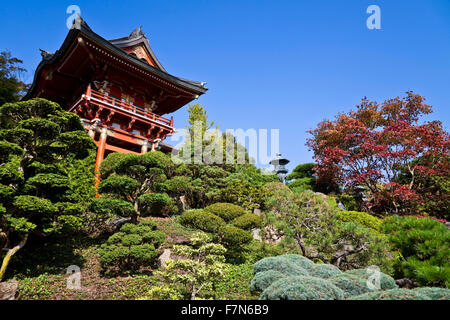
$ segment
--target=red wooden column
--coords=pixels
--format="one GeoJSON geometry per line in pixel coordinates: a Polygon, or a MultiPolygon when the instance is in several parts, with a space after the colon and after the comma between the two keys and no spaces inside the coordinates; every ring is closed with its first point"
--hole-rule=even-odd
{"type": "MultiPolygon", "coordinates": [[[[96,175],[95,186],[95,187],[97,191],[99,186],[100,180],[100,166],[104,158],[105,149],[106,145],[107,133],[107,129],[102,127],[101,131],[100,138],[98,145],[96,161],[95,168],[95,177],[96,175]]],[[[98,197],[101,195],[97,192],[96,196],[98,197]]]]}

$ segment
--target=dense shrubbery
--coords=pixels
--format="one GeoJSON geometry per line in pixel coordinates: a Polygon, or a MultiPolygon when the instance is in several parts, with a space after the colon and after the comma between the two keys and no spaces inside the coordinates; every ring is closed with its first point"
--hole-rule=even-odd
{"type": "Polygon", "coordinates": [[[420,285],[450,286],[450,264],[449,260],[450,254],[450,230],[442,223],[428,218],[404,217],[395,216],[384,219],[382,226],[382,230],[388,235],[389,239],[393,244],[402,254],[404,261],[400,261],[394,266],[399,277],[405,277],[415,279],[420,285]]]}
{"type": "Polygon", "coordinates": [[[405,289],[391,289],[391,290],[371,292],[356,296],[349,297],[349,300],[432,300],[429,296],[413,290],[405,289]]]}
{"type": "Polygon", "coordinates": [[[278,257],[268,257],[261,260],[254,264],[254,273],[257,274],[261,272],[272,270],[277,271],[287,276],[308,276],[309,272],[305,269],[294,262],[278,257]]]}
{"type": "Polygon", "coordinates": [[[343,291],[324,279],[305,276],[296,276],[294,277],[288,277],[277,280],[264,290],[260,297],[260,300],[342,300],[344,297],[343,291]]]}
{"type": "Polygon", "coordinates": [[[0,251],[7,251],[0,269],[0,281],[11,257],[27,243],[29,234],[33,234],[43,236],[60,232],[79,232],[83,224],[82,213],[86,205],[94,196],[92,164],[95,145],[85,131],[79,117],[72,113],[66,112],[57,104],[43,99],[35,99],[27,101],[14,103],[7,103],[0,107],[0,251]]]}
{"type": "Polygon", "coordinates": [[[237,218],[235,218],[232,222],[232,224],[237,227],[245,230],[249,230],[257,228],[261,228],[263,221],[262,217],[252,213],[247,213],[237,218]]]}
{"type": "Polygon", "coordinates": [[[317,264],[315,265],[310,267],[308,270],[311,276],[317,277],[325,279],[341,274],[342,272],[340,269],[333,265],[327,264],[317,264]]]}
{"type": "Polygon", "coordinates": [[[241,216],[245,214],[246,212],[243,208],[237,205],[229,203],[216,203],[211,205],[204,208],[204,210],[222,218],[225,222],[229,222],[236,218],[241,216]]]}
{"type": "Polygon", "coordinates": [[[211,213],[201,209],[192,209],[184,212],[179,218],[180,224],[201,230],[206,232],[217,233],[225,224],[223,219],[211,213]]]}
{"type": "Polygon", "coordinates": [[[247,244],[253,239],[252,235],[248,232],[242,229],[232,226],[225,226],[219,230],[219,236],[220,242],[226,247],[235,251],[239,251],[243,245],[247,244]]]}
{"type": "Polygon", "coordinates": [[[450,295],[450,290],[441,288],[418,288],[413,290],[399,289],[393,278],[375,269],[356,269],[343,272],[333,265],[317,264],[302,256],[289,254],[265,258],[254,264],[254,276],[250,285],[250,290],[256,292],[262,292],[260,299],[276,300],[281,299],[296,300],[325,299],[350,299],[363,300],[382,299],[405,300],[422,299],[426,300],[433,299],[448,299],[450,295]]]}
{"type": "Polygon", "coordinates": [[[364,227],[369,228],[375,231],[380,231],[380,226],[382,222],[382,220],[375,217],[365,212],[351,211],[339,210],[337,216],[338,219],[344,222],[357,222],[364,226],[364,227]]]}
{"type": "Polygon", "coordinates": [[[137,225],[128,223],[123,225],[120,231],[110,236],[106,243],[102,245],[99,252],[100,256],[99,262],[106,273],[122,273],[138,271],[142,267],[149,267],[153,266],[158,255],[157,248],[165,241],[165,236],[163,232],[156,229],[156,224],[150,221],[143,221],[137,225]]]}
{"type": "Polygon", "coordinates": [[[266,206],[271,212],[266,214],[266,225],[294,241],[302,255],[311,259],[318,259],[324,263],[329,263],[345,269],[374,265],[378,265],[384,270],[389,272],[391,268],[391,262],[387,257],[390,247],[386,237],[380,233],[366,227],[356,221],[344,222],[338,218],[341,210],[337,208],[336,200],[319,193],[315,193],[309,190],[301,193],[296,193],[279,186],[274,186],[267,199],[266,206]],[[267,223],[274,223],[269,226],[267,223]]]}

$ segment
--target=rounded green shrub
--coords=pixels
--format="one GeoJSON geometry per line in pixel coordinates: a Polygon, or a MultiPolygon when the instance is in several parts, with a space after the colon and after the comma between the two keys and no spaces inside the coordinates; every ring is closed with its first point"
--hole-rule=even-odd
{"type": "Polygon", "coordinates": [[[143,226],[150,227],[152,231],[157,229],[157,225],[155,221],[149,220],[144,220],[139,223],[139,226],[143,226]]]}
{"type": "Polygon", "coordinates": [[[144,221],[137,225],[129,223],[124,224],[118,232],[110,236],[108,240],[99,248],[99,262],[104,272],[111,273],[115,273],[134,272],[145,266],[149,267],[155,264],[158,253],[156,249],[165,241],[165,235],[162,231],[156,230],[156,223],[149,221],[144,221]]]}
{"type": "Polygon", "coordinates": [[[191,210],[186,210],[179,218],[179,222],[180,224],[207,232],[217,233],[221,228],[225,226],[225,221],[221,218],[212,213],[199,209],[195,209],[191,210]]]}
{"type": "Polygon", "coordinates": [[[450,289],[446,288],[430,287],[419,287],[412,290],[420,294],[426,295],[427,296],[433,300],[450,300],[450,289]]]}
{"type": "Polygon", "coordinates": [[[341,274],[342,272],[339,268],[333,265],[329,264],[315,264],[315,265],[309,268],[308,270],[311,276],[317,277],[320,278],[325,279],[341,274]]]}
{"type": "Polygon", "coordinates": [[[347,299],[349,300],[431,300],[430,297],[422,293],[413,290],[407,289],[391,289],[384,291],[377,291],[371,292],[356,296],[353,296],[347,299]]]}
{"type": "Polygon", "coordinates": [[[165,241],[165,236],[164,232],[159,230],[154,230],[156,231],[151,231],[147,232],[142,235],[142,238],[144,242],[151,243],[157,248],[165,241]]]}
{"type": "MultiPolygon", "coordinates": [[[[398,288],[394,278],[382,272],[380,272],[380,289],[383,290],[395,289],[398,288]]],[[[355,269],[351,270],[345,271],[345,275],[346,274],[354,275],[364,280],[365,282],[372,274],[371,270],[365,269],[355,269]]]]}
{"type": "Polygon", "coordinates": [[[365,212],[351,211],[340,210],[337,215],[338,219],[342,221],[343,222],[357,222],[366,227],[378,232],[380,231],[380,226],[382,222],[382,220],[371,215],[365,212]]]}
{"type": "Polygon", "coordinates": [[[153,193],[149,194],[145,194],[139,197],[138,201],[142,217],[143,216],[171,216],[177,212],[177,208],[175,202],[175,200],[171,198],[168,194],[164,193],[153,193]]]}
{"type": "Polygon", "coordinates": [[[249,230],[257,228],[261,228],[263,221],[262,217],[258,215],[251,213],[247,213],[237,218],[235,218],[232,222],[232,224],[236,227],[246,230],[249,230]]]}
{"type": "Polygon", "coordinates": [[[307,270],[308,270],[312,267],[315,266],[315,263],[309,259],[303,256],[295,254],[285,254],[283,255],[279,255],[278,258],[286,259],[287,260],[307,270]]]}
{"type": "Polygon", "coordinates": [[[229,222],[236,218],[245,214],[247,212],[243,208],[237,205],[229,203],[215,203],[204,208],[204,210],[222,218],[224,221],[229,222]]]}
{"type": "Polygon", "coordinates": [[[264,290],[260,297],[260,300],[343,300],[344,296],[343,291],[326,280],[314,277],[304,276],[297,276],[295,277],[288,277],[275,281],[274,283],[264,290]]]}
{"type": "Polygon", "coordinates": [[[308,271],[294,263],[282,258],[278,257],[268,257],[258,261],[254,265],[254,273],[255,275],[261,272],[272,270],[277,271],[288,276],[307,276],[309,275],[308,271]]]}
{"type": "Polygon", "coordinates": [[[278,271],[274,270],[267,270],[269,271],[265,271],[257,273],[251,281],[250,286],[250,291],[253,292],[262,291],[264,290],[277,280],[281,279],[286,277],[286,275],[278,271]]]}
{"type": "Polygon", "coordinates": [[[250,243],[253,238],[252,234],[249,232],[233,226],[225,226],[219,230],[219,234],[220,242],[227,247],[236,249],[243,245],[250,243]]]}
{"type": "Polygon", "coordinates": [[[354,275],[343,273],[340,274],[336,275],[327,279],[328,281],[343,291],[346,298],[348,297],[360,295],[369,292],[374,291],[367,286],[367,280],[354,275]]]}

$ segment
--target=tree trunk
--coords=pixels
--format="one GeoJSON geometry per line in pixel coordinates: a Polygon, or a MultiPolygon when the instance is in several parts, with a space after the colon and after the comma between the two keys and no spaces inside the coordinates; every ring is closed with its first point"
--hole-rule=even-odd
{"type": "Polygon", "coordinates": [[[6,269],[12,256],[19,250],[25,246],[28,236],[28,234],[27,233],[20,243],[16,246],[8,250],[8,251],[6,255],[3,260],[2,265],[0,269],[0,281],[2,280],[5,273],[6,273],[6,269]]]}

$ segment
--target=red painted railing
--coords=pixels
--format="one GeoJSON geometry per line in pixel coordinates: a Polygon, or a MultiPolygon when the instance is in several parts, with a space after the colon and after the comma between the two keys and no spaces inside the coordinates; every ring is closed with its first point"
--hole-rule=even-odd
{"type": "Polygon", "coordinates": [[[96,101],[105,103],[116,108],[121,109],[151,120],[157,121],[168,126],[173,127],[173,117],[169,119],[148,111],[140,107],[123,101],[114,97],[106,95],[98,91],[94,90],[89,86],[86,91],[85,97],[96,100],[96,101]]]}

